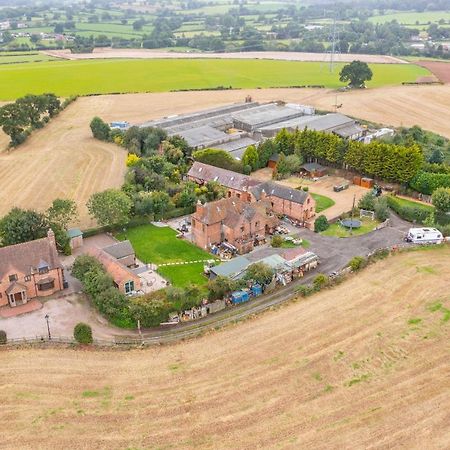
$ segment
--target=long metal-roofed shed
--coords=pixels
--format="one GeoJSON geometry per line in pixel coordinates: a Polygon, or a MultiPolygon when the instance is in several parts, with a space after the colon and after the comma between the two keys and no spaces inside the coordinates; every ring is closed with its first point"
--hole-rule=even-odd
{"type": "Polygon", "coordinates": [[[189,146],[196,149],[200,149],[217,145],[226,142],[229,138],[228,134],[220,130],[213,128],[209,126],[201,126],[203,127],[191,128],[175,133],[185,139],[189,146]]]}
{"type": "Polygon", "coordinates": [[[233,119],[234,127],[240,129],[250,132],[262,127],[290,119],[296,118],[304,115],[304,113],[301,109],[297,109],[286,106],[280,106],[274,103],[269,103],[271,104],[264,105],[244,111],[233,113],[233,119]]]}
{"type": "Polygon", "coordinates": [[[237,159],[241,159],[243,154],[248,147],[252,145],[257,145],[258,142],[248,137],[241,137],[241,138],[218,145],[213,148],[224,150],[228,152],[237,159]]]}
{"type": "Polygon", "coordinates": [[[219,276],[227,277],[233,279],[237,279],[243,276],[246,269],[251,263],[247,258],[243,256],[239,256],[225,263],[223,263],[217,266],[211,267],[210,272],[210,278],[213,279],[219,276]]]}
{"type": "Polygon", "coordinates": [[[331,114],[298,117],[288,120],[264,126],[257,130],[265,137],[273,137],[283,128],[291,132],[295,131],[297,129],[302,130],[306,128],[311,130],[327,132],[333,133],[341,135],[339,132],[345,133],[348,129],[348,136],[341,136],[355,139],[361,136],[363,129],[356,124],[355,120],[339,113],[329,113],[331,114]]]}

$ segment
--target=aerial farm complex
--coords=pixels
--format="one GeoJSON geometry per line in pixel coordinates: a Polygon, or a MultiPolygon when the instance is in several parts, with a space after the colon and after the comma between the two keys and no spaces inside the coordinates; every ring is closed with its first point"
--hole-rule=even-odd
{"type": "Polygon", "coordinates": [[[313,130],[334,133],[342,137],[356,140],[362,136],[363,130],[353,119],[338,113],[331,113],[323,115],[317,115],[313,107],[290,103],[278,102],[271,102],[262,104],[248,100],[247,102],[201,111],[195,113],[178,115],[143,123],[142,127],[158,127],[163,129],[170,135],[178,135],[184,138],[193,149],[201,149],[211,147],[225,150],[236,158],[240,158],[247,147],[256,144],[266,138],[275,136],[282,128],[290,131],[307,128],[313,130]]]}

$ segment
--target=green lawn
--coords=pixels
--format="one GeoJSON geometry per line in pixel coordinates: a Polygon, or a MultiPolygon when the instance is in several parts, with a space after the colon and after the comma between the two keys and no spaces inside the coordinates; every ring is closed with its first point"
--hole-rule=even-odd
{"type": "Polygon", "coordinates": [[[421,203],[401,198],[397,196],[394,197],[396,204],[397,202],[400,206],[413,207],[423,210],[424,210],[430,213],[434,211],[434,206],[421,203]]]}
{"type": "MultiPolygon", "coordinates": [[[[176,232],[172,229],[168,227],[159,227],[149,224],[131,228],[125,232],[118,233],[117,238],[121,240],[129,239],[131,242],[138,258],[145,263],[152,263],[157,264],[214,259],[214,256],[206,252],[192,244],[176,237],[176,232]]],[[[175,286],[182,287],[192,284],[202,285],[206,284],[207,279],[203,274],[203,270],[204,262],[179,265],[162,266],[158,268],[158,272],[175,286]]]]}
{"type": "Polygon", "coordinates": [[[188,264],[181,266],[164,266],[159,268],[158,272],[174,286],[179,287],[185,287],[191,284],[194,284],[200,286],[205,285],[208,281],[206,277],[203,273],[204,263],[194,263],[192,264],[188,264]]]}
{"type": "MultiPolygon", "coordinates": [[[[38,94],[46,92],[53,92],[60,96],[113,93],[114,92],[160,92],[181,89],[197,89],[230,86],[237,88],[278,87],[300,85],[324,85],[331,88],[343,86],[339,79],[339,71],[343,64],[337,64],[334,73],[330,73],[321,62],[299,62],[264,60],[254,60],[176,59],[138,60],[94,60],[60,61],[37,63],[4,65],[0,67],[0,100],[11,100],[29,93],[38,94]]],[[[371,87],[399,84],[404,81],[415,81],[417,77],[430,74],[426,69],[412,64],[372,64],[373,80],[367,84],[371,87]]]]}
{"type": "Polygon", "coordinates": [[[374,230],[379,223],[379,222],[375,220],[373,221],[369,219],[362,219],[362,226],[359,228],[353,230],[351,236],[349,229],[345,228],[338,223],[339,222],[331,224],[329,228],[320,234],[327,236],[343,238],[354,236],[362,235],[370,232],[374,230]]]}
{"type": "Polygon", "coordinates": [[[213,255],[206,252],[192,244],[181,239],[176,238],[176,232],[169,227],[157,227],[151,224],[129,228],[126,232],[122,232],[117,235],[118,240],[130,240],[136,252],[136,256],[142,261],[146,263],[162,264],[172,262],[183,262],[210,259],[214,259],[213,255]]]}
{"type": "Polygon", "coordinates": [[[319,213],[332,206],[335,204],[335,201],[328,197],[319,194],[311,193],[312,198],[313,197],[316,202],[316,213],[319,213]]]}
{"type": "Polygon", "coordinates": [[[10,53],[0,53],[0,64],[24,63],[25,62],[47,61],[56,60],[57,58],[40,53],[36,52],[10,53]]]}

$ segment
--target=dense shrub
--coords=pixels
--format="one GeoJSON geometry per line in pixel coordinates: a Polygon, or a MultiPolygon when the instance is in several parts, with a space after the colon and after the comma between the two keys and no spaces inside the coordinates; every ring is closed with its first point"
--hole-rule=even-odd
{"type": "Polygon", "coordinates": [[[375,214],[375,218],[380,221],[383,222],[387,219],[388,219],[390,214],[389,211],[387,203],[387,199],[384,197],[380,197],[375,203],[375,208],[374,206],[375,214]]]}
{"type": "Polygon", "coordinates": [[[431,195],[437,188],[442,187],[450,187],[450,173],[435,173],[420,171],[410,182],[409,184],[411,188],[423,194],[431,195]]]}
{"type": "Polygon", "coordinates": [[[282,236],[276,235],[277,236],[273,236],[271,242],[271,246],[277,248],[281,247],[284,241],[284,239],[282,236]]]}
{"type": "Polygon", "coordinates": [[[314,226],[314,231],[317,233],[324,231],[329,228],[329,224],[328,220],[324,215],[320,215],[315,221],[314,226]]]}
{"type": "Polygon", "coordinates": [[[87,324],[83,323],[78,323],[74,328],[74,337],[77,342],[81,344],[90,344],[93,342],[92,331],[91,327],[87,324]]]}
{"type": "Polygon", "coordinates": [[[195,151],[192,155],[195,161],[197,161],[236,172],[243,173],[243,167],[242,163],[238,161],[229,153],[223,150],[215,149],[206,149],[195,151]]]}
{"type": "Polygon", "coordinates": [[[371,192],[367,192],[358,202],[358,208],[370,211],[374,211],[375,209],[375,197],[373,196],[371,192]]]}
{"type": "Polygon", "coordinates": [[[409,206],[404,206],[393,197],[388,195],[387,200],[387,205],[403,219],[411,222],[420,223],[424,223],[430,213],[427,210],[419,207],[409,206]]]}
{"type": "Polygon", "coordinates": [[[7,342],[7,335],[6,331],[2,330],[0,330],[0,344],[6,344],[7,342]]]}
{"type": "Polygon", "coordinates": [[[367,265],[367,262],[365,258],[360,256],[356,256],[352,258],[349,263],[349,266],[353,272],[355,272],[361,269],[367,265]]]}
{"type": "Polygon", "coordinates": [[[328,285],[329,281],[329,278],[324,274],[320,273],[314,278],[313,283],[314,289],[317,291],[321,290],[324,287],[328,285]]]}

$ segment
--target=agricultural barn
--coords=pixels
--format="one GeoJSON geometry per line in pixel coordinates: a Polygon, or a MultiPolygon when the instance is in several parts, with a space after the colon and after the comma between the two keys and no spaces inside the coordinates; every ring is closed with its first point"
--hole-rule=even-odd
{"type": "Polygon", "coordinates": [[[343,138],[354,140],[358,139],[362,136],[364,131],[363,128],[358,125],[355,120],[339,113],[330,113],[332,114],[303,116],[272,124],[262,127],[258,130],[262,136],[267,138],[275,136],[278,132],[284,128],[291,132],[295,131],[297,129],[302,130],[306,128],[312,130],[333,133],[343,138]]]}
{"type": "Polygon", "coordinates": [[[199,162],[194,162],[187,175],[188,179],[201,185],[211,181],[215,181],[228,189],[227,197],[235,197],[247,201],[251,201],[251,196],[249,193],[250,188],[260,183],[260,182],[246,175],[245,175],[199,162]]]}
{"type": "Polygon", "coordinates": [[[14,307],[22,305],[34,298],[48,296],[64,289],[64,278],[63,267],[59,259],[56,246],[55,235],[51,229],[45,238],[0,248],[0,306],[8,305],[14,307]]]}
{"type": "Polygon", "coordinates": [[[104,251],[118,260],[122,264],[128,267],[136,266],[136,261],[135,252],[129,240],[125,240],[114,244],[110,246],[103,248],[103,252],[104,251]]]}
{"type": "Polygon", "coordinates": [[[256,201],[265,200],[270,201],[273,212],[287,216],[303,223],[308,221],[315,216],[315,201],[309,193],[302,190],[292,189],[276,183],[268,181],[257,185],[251,188],[251,193],[256,201]]]}
{"type": "Polygon", "coordinates": [[[233,279],[238,279],[245,271],[245,270],[251,263],[245,256],[239,256],[229,261],[213,267],[210,270],[210,278],[213,279],[219,276],[227,277],[233,279]]]}
{"type": "Polygon", "coordinates": [[[210,147],[223,149],[239,160],[248,146],[257,144],[261,139],[254,139],[253,135],[255,131],[263,126],[314,113],[314,109],[310,107],[301,105],[272,103],[260,104],[256,102],[234,104],[218,108],[210,109],[188,114],[177,115],[143,123],[140,127],[159,127],[165,130],[169,136],[178,135],[184,138],[193,149],[201,149],[210,147]]]}
{"type": "Polygon", "coordinates": [[[236,248],[240,254],[251,251],[258,239],[273,231],[279,222],[278,218],[270,212],[270,204],[264,201],[249,203],[236,198],[225,198],[217,201],[204,204],[198,203],[196,210],[191,216],[192,232],[192,240],[198,246],[204,249],[209,249],[214,245],[218,245],[224,242],[236,248]]]}
{"type": "Polygon", "coordinates": [[[318,163],[314,162],[310,163],[306,163],[301,166],[302,172],[306,174],[308,176],[312,178],[319,178],[326,175],[327,171],[326,167],[323,166],[318,163]]]}
{"type": "Polygon", "coordinates": [[[87,253],[95,258],[103,265],[105,269],[112,278],[115,286],[120,291],[125,294],[129,294],[141,290],[141,280],[139,276],[134,273],[126,266],[119,261],[113,256],[101,249],[92,247],[87,249],[87,253]]]}

